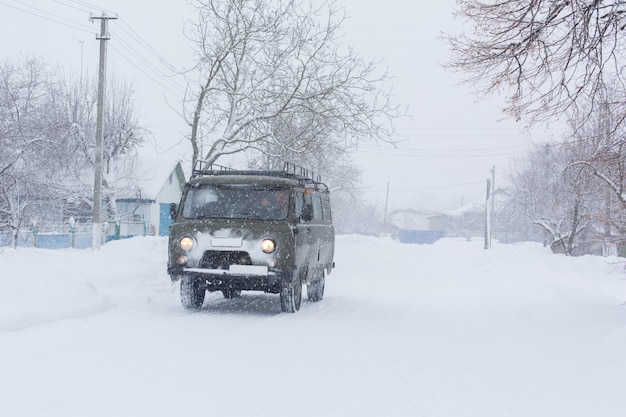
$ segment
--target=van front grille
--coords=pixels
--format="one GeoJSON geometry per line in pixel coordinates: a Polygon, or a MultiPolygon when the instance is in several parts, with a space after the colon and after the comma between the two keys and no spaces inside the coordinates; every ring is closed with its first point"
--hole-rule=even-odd
{"type": "Polygon", "coordinates": [[[203,256],[200,262],[200,267],[208,269],[222,269],[227,270],[230,265],[252,265],[251,259],[248,253],[244,251],[216,251],[210,250],[204,252],[203,256]]]}

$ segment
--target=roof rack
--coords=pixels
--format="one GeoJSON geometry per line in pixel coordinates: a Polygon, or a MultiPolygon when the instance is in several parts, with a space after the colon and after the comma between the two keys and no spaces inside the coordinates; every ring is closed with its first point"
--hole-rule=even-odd
{"type": "Polygon", "coordinates": [[[232,168],[210,163],[203,160],[199,160],[195,163],[191,178],[214,175],[263,175],[297,179],[303,184],[309,183],[322,184],[321,175],[315,173],[311,170],[305,168],[289,162],[283,162],[283,170],[270,170],[266,171],[258,170],[236,170],[232,168]]]}
{"type": "Polygon", "coordinates": [[[194,165],[192,173],[192,178],[197,176],[210,175],[216,172],[229,171],[235,171],[231,168],[220,165],[211,163],[203,160],[197,160],[194,165]]]}
{"type": "Polygon", "coordinates": [[[305,168],[289,162],[285,161],[283,165],[283,172],[289,174],[312,180],[313,182],[320,183],[322,182],[321,175],[315,173],[311,170],[305,168]]]}

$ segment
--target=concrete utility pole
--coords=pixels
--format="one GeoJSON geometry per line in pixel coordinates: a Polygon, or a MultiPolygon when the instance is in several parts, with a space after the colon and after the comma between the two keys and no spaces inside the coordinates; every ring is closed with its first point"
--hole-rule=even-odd
{"type": "Polygon", "coordinates": [[[390,183],[388,180],[387,184],[386,193],[386,197],[384,210],[383,227],[383,233],[386,233],[387,229],[387,215],[388,205],[389,195],[390,183]]]}
{"type": "Polygon", "coordinates": [[[489,245],[490,249],[492,245],[492,239],[494,227],[495,209],[495,164],[490,171],[492,175],[491,182],[491,203],[490,222],[489,245]]]}
{"type": "Polygon", "coordinates": [[[98,93],[97,104],[97,119],[95,147],[95,164],[93,209],[92,224],[92,250],[100,250],[101,222],[102,183],[103,159],[103,121],[106,59],[106,41],[110,39],[107,33],[108,20],[113,19],[117,19],[117,17],[109,17],[104,14],[99,17],[92,16],[90,20],[100,20],[101,24],[100,36],[96,35],[96,39],[100,41],[99,68],[98,93]]]}
{"type": "Polygon", "coordinates": [[[490,222],[489,209],[490,187],[491,189],[490,179],[487,179],[486,188],[485,214],[485,218],[484,241],[484,249],[490,249],[490,222]]]}

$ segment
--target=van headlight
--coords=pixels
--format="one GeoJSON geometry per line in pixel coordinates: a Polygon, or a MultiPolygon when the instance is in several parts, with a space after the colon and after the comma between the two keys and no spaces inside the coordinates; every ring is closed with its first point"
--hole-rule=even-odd
{"type": "Polygon", "coordinates": [[[190,237],[189,236],[185,236],[181,238],[179,242],[180,248],[186,251],[188,251],[193,248],[194,244],[194,240],[190,237]]]}
{"type": "Polygon", "coordinates": [[[274,241],[271,239],[264,239],[261,243],[261,248],[264,253],[272,253],[275,249],[276,245],[274,241]]]}

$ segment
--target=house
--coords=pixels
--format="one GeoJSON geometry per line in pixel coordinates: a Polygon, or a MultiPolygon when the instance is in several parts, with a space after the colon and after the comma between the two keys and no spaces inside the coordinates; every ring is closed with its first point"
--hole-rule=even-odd
{"type": "Polygon", "coordinates": [[[456,236],[468,238],[484,236],[484,223],[485,213],[484,202],[476,201],[459,208],[442,213],[435,214],[429,218],[430,226],[431,230],[444,230],[447,236],[456,236]]]}
{"type": "Polygon", "coordinates": [[[121,222],[116,223],[113,231],[109,226],[108,235],[117,238],[125,236],[146,234],[160,236],[167,236],[171,222],[170,207],[171,203],[179,204],[185,183],[185,175],[180,161],[167,162],[160,158],[142,158],[139,162],[139,167],[137,171],[138,176],[131,190],[123,195],[118,196],[116,200],[117,210],[120,215],[121,222]]]}
{"type": "Polygon", "coordinates": [[[395,230],[394,237],[402,243],[432,244],[445,235],[442,229],[433,229],[430,220],[433,214],[414,210],[400,210],[390,213],[390,222],[393,226],[395,230]]]}

